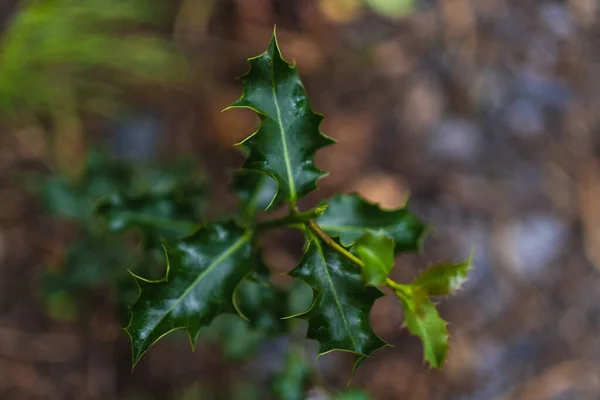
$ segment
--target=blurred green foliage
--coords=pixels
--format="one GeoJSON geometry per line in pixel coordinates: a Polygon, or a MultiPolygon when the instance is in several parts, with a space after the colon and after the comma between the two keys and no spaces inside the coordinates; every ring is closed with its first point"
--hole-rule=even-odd
{"type": "MultiPolygon", "coordinates": [[[[148,226],[141,224],[131,224],[135,236],[125,240],[121,234],[111,234],[111,227],[95,213],[103,197],[122,196],[132,201],[144,202],[149,196],[153,203],[160,202],[163,206],[157,210],[149,207],[150,212],[159,212],[162,216],[171,217],[170,212],[184,213],[191,220],[200,220],[205,204],[206,189],[204,178],[196,164],[188,160],[181,160],[169,165],[156,165],[132,164],[112,159],[98,151],[92,151],[87,158],[86,167],[81,178],[77,180],[65,175],[50,176],[43,182],[39,194],[48,212],[55,217],[75,224],[79,232],[77,239],[67,245],[63,263],[57,267],[45,268],[41,278],[41,287],[50,315],[60,319],[71,319],[75,317],[76,306],[68,301],[71,297],[91,288],[107,287],[111,290],[120,309],[134,301],[137,294],[135,287],[127,273],[127,269],[134,271],[141,269],[146,273],[160,274],[164,267],[163,255],[157,232],[164,236],[165,232],[160,226],[148,226]],[[182,196],[189,200],[184,203],[177,201],[182,196]],[[61,306],[66,312],[60,312],[61,306]]],[[[180,231],[173,234],[180,235],[190,232],[180,231]]]]}
{"type": "Polygon", "coordinates": [[[4,35],[0,55],[0,113],[10,116],[21,116],[29,113],[46,115],[74,108],[95,112],[110,113],[115,110],[115,103],[125,88],[144,83],[174,83],[183,81],[186,74],[186,63],[167,40],[151,32],[148,28],[159,23],[164,10],[159,9],[160,3],[150,0],[30,0],[20,2],[18,10],[4,35]]]}

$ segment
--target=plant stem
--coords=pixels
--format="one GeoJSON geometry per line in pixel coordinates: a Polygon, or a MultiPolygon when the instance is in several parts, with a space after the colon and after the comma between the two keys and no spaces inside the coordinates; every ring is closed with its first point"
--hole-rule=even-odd
{"type": "Polygon", "coordinates": [[[364,264],[360,259],[355,256],[332,239],[327,233],[323,231],[320,227],[314,220],[310,220],[307,224],[310,229],[320,238],[328,245],[347,258],[353,262],[361,268],[364,268],[364,264]]]}
{"type": "Polygon", "coordinates": [[[411,285],[406,285],[400,284],[394,281],[389,278],[386,278],[386,285],[396,292],[408,298],[411,297],[410,286],[411,285]]]}
{"type": "MultiPolygon", "coordinates": [[[[321,228],[314,220],[309,220],[306,225],[321,239],[328,245],[357,265],[361,268],[364,268],[364,263],[358,258],[334,240],[325,232],[321,228]]],[[[389,278],[386,278],[386,285],[399,295],[401,295],[407,298],[411,297],[410,286],[398,283],[389,278]]]]}
{"type": "Polygon", "coordinates": [[[256,230],[262,230],[273,229],[287,226],[300,224],[304,224],[322,215],[326,208],[326,206],[321,206],[313,209],[301,212],[294,212],[283,217],[266,221],[260,222],[256,224],[256,230]]]}

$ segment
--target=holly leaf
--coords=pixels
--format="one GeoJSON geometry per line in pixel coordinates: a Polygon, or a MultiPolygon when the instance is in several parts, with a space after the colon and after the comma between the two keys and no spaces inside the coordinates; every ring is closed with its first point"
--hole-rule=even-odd
{"type": "Polygon", "coordinates": [[[274,199],[277,192],[277,182],[270,176],[254,170],[247,170],[243,169],[236,172],[233,181],[233,187],[236,194],[243,206],[243,214],[247,217],[251,217],[258,213],[274,207],[274,199]]]}
{"type": "Polygon", "coordinates": [[[472,268],[472,255],[467,261],[460,263],[447,263],[439,264],[429,267],[424,271],[413,281],[412,285],[423,291],[430,296],[444,296],[455,293],[468,279],[468,274],[472,268]]]}
{"type": "Polygon", "coordinates": [[[179,329],[185,329],[191,344],[194,347],[199,330],[210,323],[218,314],[234,311],[233,296],[236,287],[250,271],[252,248],[249,234],[230,223],[214,224],[206,226],[189,236],[164,247],[167,260],[167,269],[163,280],[151,281],[133,274],[140,291],[139,298],[133,306],[130,323],[125,329],[131,338],[134,366],[151,346],[166,334],[179,329]]]}
{"type": "Polygon", "coordinates": [[[366,283],[370,285],[377,286],[385,284],[388,275],[394,266],[394,240],[383,231],[374,232],[368,231],[355,242],[353,249],[357,256],[363,261],[364,265],[362,269],[363,278],[366,283]]]}
{"type": "Polygon", "coordinates": [[[427,297],[426,293],[417,288],[413,288],[410,294],[411,295],[396,293],[400,299],[404,310],[404,322],[410,333],[420,338],[423,346],[424,359],[434,368],[441,368],[447,356],[448,348],[448,333],[446,328],[447,324],[440,316],[433,302],[427,297]]]}
{"type": "Polygon", "coordinates": [[[101,200],[97,206],[96,211],[104,220],[109,230],[114,233],[133,228],[139,228],[149,237],[159,237],[174,238],[183,236],[191,233],[199,227],[198,223],[192,222],[198,219],[194,206],[191,202],[175,197],[159,197],[148,195],[129,197],[122,194],[115,194],[101,200]]]}
{"type": "Polygon", "coordinates": [[[368,231],[377,231],[381,230],[388,234],[395,242],[395,253],[419,250],[426,231],[426,226],[415,216],[405,208],[390,210],[383,210],[376,204],[369,203],[357,194],[341,194],[325,202],[329,206],[317,220],[320,227],[331,236],[339,236],[341,243],[348,248],[357,239],[368,231]]]}
{"type": "Polygon", "coordinates": [[[251,69],[241,78],[244,88],[242,96],[228,108],[247,108],[256,112],[262,121],[259,129],[241,143],[250,153],[244,165],[245,169],[257,170],[273,177],[279,185],[275,200],[288,200],[293,208],[297,199],[316,189],[317,180],[327,174],[313,166],[316,150],[336,142],[321,132],[319,127],[324,116],[313,111],[295,66],[283,59],[274,33],[267,50],[260,55],[249,59],[251,69]]]}
{"type": "Polygon", "coordinates": [[[357,360],[361,360],[387,344],[374,333],[369,323],[369,313],[376,299],[384,295],[379,289],[365,285],[359,268],[348,259],[323,243],[315,236],[311,235],[304,255],[298,266],[289,273],[292,277],[302,280],[312,287],[315,293],[311,307],[307,311],[295,316],[308,320],[308,326],[307,337],[319,341],[319,355],[336,350],[352,352],[356,355],[357,360]]]}

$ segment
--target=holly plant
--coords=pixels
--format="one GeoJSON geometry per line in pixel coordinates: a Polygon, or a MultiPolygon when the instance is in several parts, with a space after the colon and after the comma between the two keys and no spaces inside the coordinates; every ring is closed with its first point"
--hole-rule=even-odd
{"type": "MultiPolygon", "coordinates": [[[[275,33],[265,53],[249,59],[250,69],[241,79],[244,94],[227,109],[246,108],[254,111],[260,118],[260,128],[238,145],[247,157],[242,169],[235,173],[232,186],[242,206],[237,214],[201,224],[188,236],[162,241],[166,263],[164,277],[154,279],[131,273],[139,289],[139,297],[132,307],[130,322],[125,329],[131,339],[134,366],[157,341],[175,330],[185,330],[193,348],[201,330],[222,314],[237,314],[252,326],[262,326],[275,333],[285,328],[285,320],[302,319],[308,322],[306,337],[318,341],[320,355],[336,350],[352,353],[355,359],[354,370],[376,351],[389,345],[373,331],[368,320],[375,301],[391,292],[404,310],[405,327],[422,340],[424,360],[437,369],[443,365],[448,349],[447,323],[439,316],[434,299],[454,293],[466,280],[472,261],[435,265],[425,270],[411,283],[397,283],[389,277],[396,256],[404,252],[419,251],[428,227],[406,208],[385,210],[355,194],[339,194],[309,209],[301,210],[297,201],[317,189],[317,181],[327,174],[315,167],[314,157],[317,150],[334,144],[335,140],[319,131],[323,115],[314,112],[295,66],[283,59],[275,33]],[[312,303],[293,315],[286,315],[281,299],[285,294],[269,280],[269,268],[263,261],[259,237],[267,231],[293,228],[302,232],[305,240],[304,254],[298,264],[288,275],[312,287],[312,303]],[[277,208],[287,209],[287,214],[273,218],[271,211],[277,208]]],[[[110,226],[117,227],[140,223],[151,224],[154,220],[143,217],[146,202],[114,198],[103,202],[99,210],[110,226]]],[[[195,222],[178,219],[173,224],[194,226],[195,222]]],[[[162,217],[161,224],[168,225],[162,217]]]]}

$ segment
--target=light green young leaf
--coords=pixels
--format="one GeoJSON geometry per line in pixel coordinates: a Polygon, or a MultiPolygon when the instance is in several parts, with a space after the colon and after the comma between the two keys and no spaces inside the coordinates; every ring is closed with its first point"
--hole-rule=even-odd
{"type": "Polygon", "coordinates": [[[405,208],[390,210],[383,210],[376,204],[369,203],[357,194],[343,194],[336,196],[325,202],[329,206],[317,222],[322,229],[331,236],[339,236],[341,243],[345,246],[350,246],[357,239],[368,231],[376,231],[383,230],[395,241],[395,253],[419,250],[426,231],[426,226],[417,218],[405,208]]]}
{"type": "Polygon", "coordinates": [[[308,328],[307,337],[319,341],[319,355],[336,350],[352,352],[356,355],[356,359],[360,361],[387,344],[374,333],[369,322],[370,311],[376,299],[384,295],[379,289],[365,285],[361,275],[360,269],[347,258],[323,243],[315,235],[310,235],[308,246],[302,259],[297,267],[290,272],[291,276],[302,280],[314,288],[315,294],[311,308],[297,316],[308,321],[308,328]]]}
{"type": "Polygon", "coordinates": [[[364,267],[362,268],[363,278],[367,284],[377,286],[385,284],[386,278],[394,266],[394,241],[383,231],[373,232],[369,231],[359,238],[355,243],[353,248],[358,257],[363,261],[364,267]]]}
{"type": "Polygon", "coordinates": [[[279,183],[275,201],[286,200],[294,207],[297,199],[316,189],[316,181],[326,174],[314,166],[314,157],[317,150],[336,142],[321,132],[319,126],[324,117],[312,110],[305,90],[294,65],[283,59],[274,33],[267,50],[262,55],[248,59],[252,69],[241,78],[244,88],[242,96],[228,108],[248,108],[256,112],[262,121],[257,131],[241,143],[250,153],[244,165],[245,169],[258,170],[273,177],[279,183]]]}
{"type": "Polygon", "coordinates": [[[473,268],[472,263],[472,255],[467,261],[460,263],[451,263],[439,264],[429,267],[418,276],[413,282],[413,286],[423,291],[430,296],[444,296],[455,293],[467,280],[469,271],[473,268]]]}
{"type": "Polygon", "coordinates": [[[132,274],[140,289],[139,298],[133,306],[130,323],[125,329],[131,338],[134,366],[149,347],[161,338],[174,330],[185,329],[193,347],[199,330],[210,323],[218,314],[235,311],[233,296],[235,289],[250,271],[252,253],[250,235],[232,224],[214,224],[202,228],[192,235],[175,242],[166,250],[167,262],[167,270],[164,278],[157,281],[151,281],[132,274]]]}
{"type": "Polygon", "coordinates": [[[446,327],[447,323],[442,319],[438,313],[434,303],[425,294],[417,288],[413,288],[410,295],[403,293],[396,293],[400,299],[404,310],[404,321],[410,333],[420,338],[423,346],[424,360],[428,362],[433,368],[441,368],[447,356],[448,348],[448,333],[446,327]]]}

